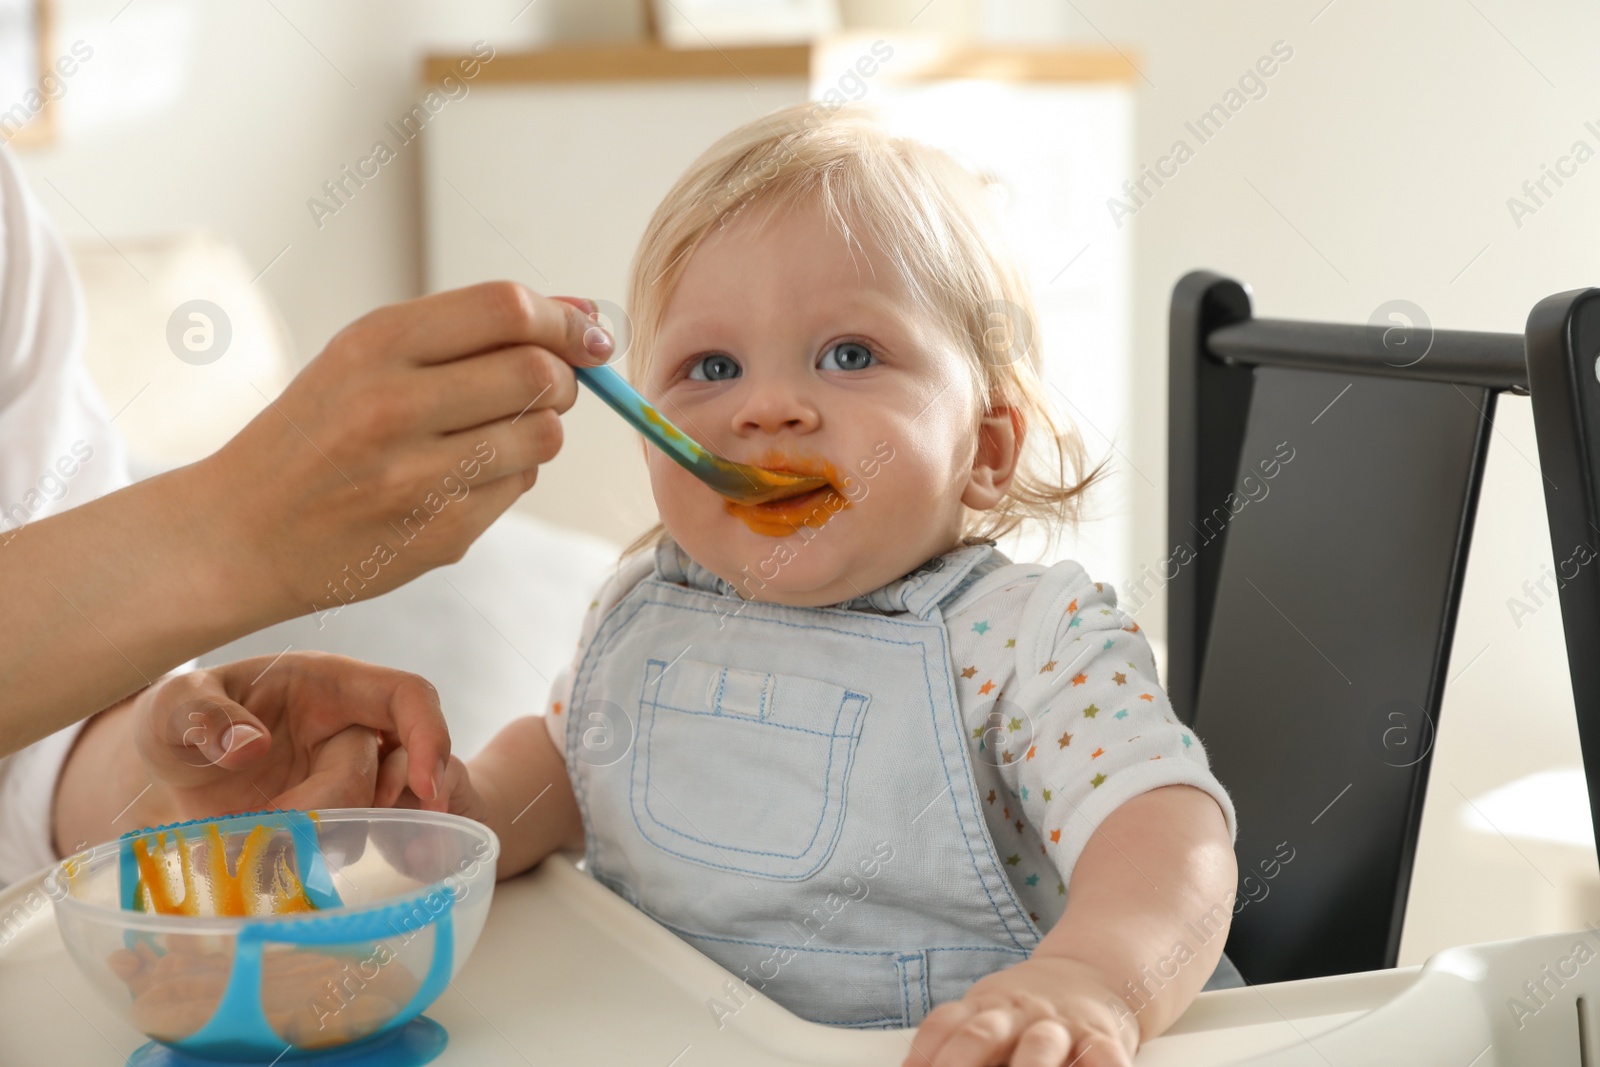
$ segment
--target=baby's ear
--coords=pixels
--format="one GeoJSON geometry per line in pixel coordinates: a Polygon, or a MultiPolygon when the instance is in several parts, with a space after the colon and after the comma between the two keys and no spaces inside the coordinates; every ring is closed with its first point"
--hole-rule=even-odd
{"type": "Polygon", "coordinates": [[[962,503],[975,510],[989,510],[996,506],[1004,497],[1015,474],[1020,460],[1026,425],[1021,410],[1013,407],[996,407],[988,410],[980,420],[978,430],[978,445],[967,485],[961,497],[962,503]]]}

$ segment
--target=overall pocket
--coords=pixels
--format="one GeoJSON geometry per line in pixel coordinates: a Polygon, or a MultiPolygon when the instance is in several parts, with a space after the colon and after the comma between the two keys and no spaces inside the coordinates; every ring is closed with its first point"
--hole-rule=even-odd
{"type": "Polygon", "coordinates": [[[776,879],[801,880],[819,871],[833,850],[843,825],[846,787],[868,695],[817,679],[726,666],[685,658],[647,660],[640,702],[639,736],[632,755],[631,811],[643,836],[662,851],[706,866],[776,879]]]}

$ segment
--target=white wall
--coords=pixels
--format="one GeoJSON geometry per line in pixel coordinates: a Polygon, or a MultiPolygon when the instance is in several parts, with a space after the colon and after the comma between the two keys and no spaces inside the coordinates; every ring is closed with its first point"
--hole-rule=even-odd
{"type": "Polygon", "coordinates": [[[61,135],[56,145],[21,153],[25,168],[41,200],[73,241],[112,241],[197,225],[231,236],[257,270],[271,266],[260,279],[283,309],[302,361],[312,357],[339,327],[375,306],[415,296],[421,285],[416,152],[413,144],[319,229],[305,203],[342,167],[367,154],[386,124],[415,104],[421,59],[429,51],[465,51],[478,39],[507,51],[600,32],[625,32],[638,20],[631,8],[597,14],[588,5],[512,0],[344,0],[336,5],[293,0],[203,3],[197,0],[56,0],[58,52],[82,39],[94,52],[71,79],[60,102],[61,135]]]}

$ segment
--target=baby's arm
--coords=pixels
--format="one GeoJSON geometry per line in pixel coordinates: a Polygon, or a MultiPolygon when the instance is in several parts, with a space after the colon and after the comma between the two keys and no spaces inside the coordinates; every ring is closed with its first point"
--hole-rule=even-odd
{"type": "MultiPolygon", "coordinates": [[[[991,826],[1013,878],[1033,887],[1044,872],[1059,873],[1066,910],[1053,914],[1042,895],[1028,900],[1045,935],[1029,959],[976,981],[961,999],[939,1005],[924,1019],[907,1062],[919,1067],[1009,1062],[1013,1067],[1126,1065],[1142,1042],[1165,1030],[1187,1007],[1217,967],[1231,920],[1236,871],[1231,800],[1211,772],[1200,740],[1173,716],[1141,627],[1117,607],[1115,589],[1090,580],[1076,563],[1063,562],[961,609],[992,621],[996,642],[1013,631],[1014,662],[997,661],[998,649],[976,646],[970,656],[993,663],[982,675],[998,681],[1012,710],[1003,733],[984,732],[997,748],[985,756],[1001,786],[987,795],[1009,794],[1006,816],[1016,827],[991,826]],[[1040,856],[1021,846],[1024,820],[1031,828],[1040,856]]],[[[987,705],[977,704],[966,725],[973,728],[987,705]]]]}
{"type": "Polygon", "coordinates": [[[1043,939],[1035,953],[1084,961],[1097,969],[1134,1014],[1136,1035],[1146,1040],[1160,1034],[1186,1009],[1214,971],[1223,952],[1237,889],[1237,862],[1223,814],[1212,796],[1189,785],[1160,787],[1133,798],[1108,815],[1084,849],[1073,872],[1066,912],[1043,939]]]}
{"type": "Polygon", "coordinates": [[[491,828],[500,838],[501,850],[496,877],[503,879],[530,869],[552,852],[563,849],[582,850],[584,843],[583,824],[562,754],[557,749],[542,717],[526,716],[506,725],[468,765],[471,785],[477,795],[478,811],[470,813],[491,828]]]}
{"type": "Polygon", "coordinates": [[[946,1063],[986,1064],[997,1051],[1015,1067],[1073,1062],[1078,1067],[1128,1065],[1141,1043],[1161,1033],[1188,1007],[1220,960],[1236,889],[1237,869],[1228,829],[1220,808],[1210,795],[1188,785],[1160,787],[1132,798],[1106,817],[1084,848],[1072,872],[1066,910],[1028,960],[979,979],[961,1000],[946,1002],[928,1015],[904,1064],[946,1063]],[[1203,926],[1212,931],[1203,940],[1193,932],[1203,926]]]}

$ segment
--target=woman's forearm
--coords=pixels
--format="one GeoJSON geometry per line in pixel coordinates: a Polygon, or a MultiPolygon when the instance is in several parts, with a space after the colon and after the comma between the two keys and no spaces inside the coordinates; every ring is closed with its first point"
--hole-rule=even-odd
{"type": "Polygon", "coordinates": [[[205,461],[149,479],[60,514],[26,525],[0,539],[0,602],[12,608],[0,615],[0,676],[8,679],[4,714],[0,716],[0,754],[11,752],[125,698],[185,661],[241,635],[310,608],[294,604],[250,562],[253,550],[222,503],[247,489],[220,485],[213,461],[205,461]]]}
{"type": "Polygon", "coordinates": [[[1189,786],[1166,786],[1134,797],[1105,818],[1084,849],[1072,873],[1066,911],[1041,942],[1035,955],[1055,954],[1093,966],[1127,1006],[1116,1014],[1137,1019],[1143,1041],[1160,1034],[1184,1011],[1215,969],[1228,935],[1237,883],[1237,867],[1222,813],[1212,796],[1189,786]]]}

